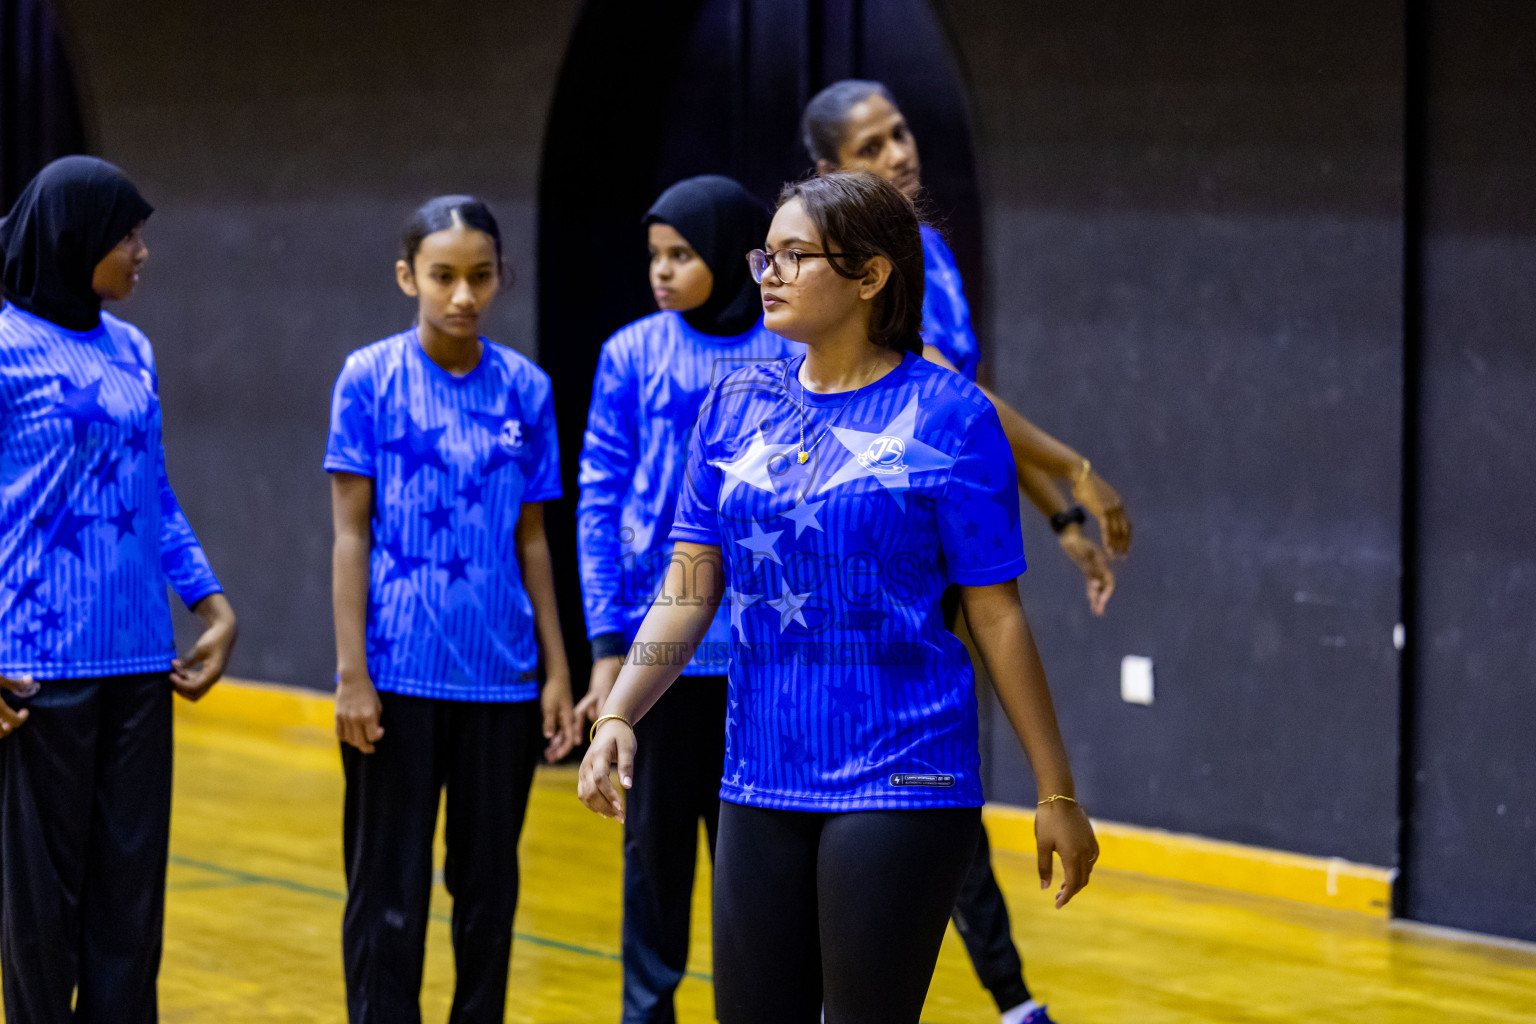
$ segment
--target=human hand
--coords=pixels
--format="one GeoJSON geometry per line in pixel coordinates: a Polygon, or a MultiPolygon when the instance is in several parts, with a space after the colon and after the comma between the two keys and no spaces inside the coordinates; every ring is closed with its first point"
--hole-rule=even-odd
{"type": "Polygon", "coordinates": [[[223,593],[213,593],[197,602],[191,610],[204,620],[206,628],[186,655],[173,660],[170,680],[176,692],[184,698],[194,702],[202,698],[222,676],[237,636],[237,621],[231,606],[223,593]]]}
{"type": "MultiPolygon", "coordinates": [[[[29,709],[13,709],[5,700],[0,700],[0,739],[4,739],[26,722],[29,716],[29,709]]],[[[8,691],[20,698],[28,698],[35,695],[41,687],[30,676],[10,677],[0,675],[0,688],[8,691]]]]}
{"type": "Polygon", "coordinates": [[[613,655],[596,659],[593,663],[587,692],[574,709],[575,722],[579,725],[595,721],[601,714],[601,710],[616,681],[623,664],[622,656],[613,655]]]}
{"type": "Polygon", "coordinates": [[[1058,537],[1063,550],[1083,574],[1087,582],[1087,595],[1092,613],[1096,616],[1102,616],[1115,588],[1115,577],[1108,564],[1108,559],[1103,550],[1081,531],[1080,527],[1074,523],[1066,528],[1058,537]]]}
{"type": "Polygon", "coordinates": [[[1059,910],[1087,885],[1099,852],[1098,844],[1086,812],[1075,801],[1055,800],[1038,806],[1035,817],[1038,867],[1042,890],[1048,889],[1052,879],[1052,853],[1060,857],[1063,869],[1063,882],[1055,897],[1055,906],[1059,910]]]}
{"type": "Polygon", "coordinates": [[[558,762],[575,747],[578,741],[577,721],[573,711],[569,674],[550,673],[547,677],[540,694],[543,723],[543,735],[549,741],[544,756],[548,763],[558,762]]]}
{"type": "Polygon", "coordinates": [[[1091,471],[1084,476],[1071,482],[1073,498],[1098,520],[1105,548],[1109,554],[1117,557],[1127,555],[1130,546],[1132,529],[1118,493],[1095,472],[1091,471]]]}
{"type": "Polygon", "coordinates": [[[339,739],[366,754],[375,752],[374,744],[380,740],[386,731],[380,725],[382,705],[373,683],[365,672],[357,675],[339,674],[335,702],[336,733],[339,739]]]}
{"type": "Polygon", "coordinates": [[[611,768],[616,764],[621,786],[625,789],[631,788],[633,783],[633,765],[637,742],[633,731],[624,721],[609,718],[598,730],[583,760],[578,776],[578,797],[589,809],[603,816],[613,818],[622,823],[625,819],[624,806],[618,792],[613,786],[610,774],[611,768]]]}

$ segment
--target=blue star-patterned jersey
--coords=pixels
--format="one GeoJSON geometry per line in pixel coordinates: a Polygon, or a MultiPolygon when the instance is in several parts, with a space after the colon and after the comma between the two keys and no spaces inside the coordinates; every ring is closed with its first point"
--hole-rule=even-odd
{"type": "MultiPolygon", "coordinates": [[[[740,336],[714,337],[695,330],[676,312],[658,312],[627,325],[604,343],[598,365],[580,463],[578,525],[582,590],[589,639],[616,632],[632,641],[659,585],[671,554],[670,531],[687,456],[688,439],[706,393],[730,371],[765,360],[776,360],[802,348],[757,325],[740,336]]],[[[684,675],[724,675],[728,664],[729,623],[722,610],[684,675]]]]}
{"type": "Polygon", "coordinates": [[[979,346],[971,327],[969,306],[964,293],[962,281],[952,252],[938,231],[927,225],[921,225],[921,232],[925,272],[925,285],[923,309],[923,337],[926,343],[934,346],[969,380],[975,381],[979,356],[979,346]]]}
{"type": "Polygon", "coordinates": [[[150,342],[137,328],[107,313],[93,331],[74,332],[9,305],[0,310],[0,566],[0,674],[46,679],[81,678],[170,670],[174,644],[166,587],[168,582],[188,606],[221,589],[168,483],[165,470],[157,379],[150,342]]]}
{"type": "Polygon", "coordinates": [[[966,648],[945,626],[939,598],[948,584],[983,585],[1014,580],[1024,569],[1014,464],[994,409],[977,387],[956,374],[908,353],[896,369],[858,392],[829,395],[804,393],[795,376],[803,356],[732,373],[702,408],[671,539],[721,546],[733,638],[722,800],[763,807],[824,811],[981,805],[974,674],[966,648]],[[808,462],[798,460],[802,399],[808,462]]]}
{"type": "Polygon", "coordinates": [[[414,328],[351,353],[335,385],[324,469],[373,477],[374,491],[367,641],[368,671],[381,691],[438,699],[509,702],[536,699],[538,650],[533,608],[522,582],[515,538],[523,504],[560,497],[558,445],[549,376],[521,354],[482,339],[483,354],[475,369],[460,378],[450,374],[424,353],[414,328]]]}

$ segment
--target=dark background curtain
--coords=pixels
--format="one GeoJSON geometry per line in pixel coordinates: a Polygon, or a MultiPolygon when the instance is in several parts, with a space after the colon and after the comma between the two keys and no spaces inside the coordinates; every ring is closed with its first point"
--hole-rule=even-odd
{"type": "Polygon", "coordinates": [[[88,140],[72,63],[55,13],[47,0],[0,0],[0,206],[7,212],[23,187],[45,164],[61,156],[89,151],[88,140]]]}

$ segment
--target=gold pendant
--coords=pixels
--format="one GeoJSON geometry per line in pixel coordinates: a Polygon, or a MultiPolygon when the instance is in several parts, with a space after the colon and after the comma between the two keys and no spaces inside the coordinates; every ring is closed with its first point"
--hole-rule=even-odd
{"type": "Polygon", "coordinates": [[[810,454],[802,449],[798,454],[798,460],[801,465],[807,462],[810,454]]]}

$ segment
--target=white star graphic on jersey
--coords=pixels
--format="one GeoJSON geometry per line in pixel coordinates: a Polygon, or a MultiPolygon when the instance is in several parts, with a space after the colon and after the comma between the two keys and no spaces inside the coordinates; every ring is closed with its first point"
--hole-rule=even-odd
{"type": "Polygon", "coordinates": [[[765,558],[782,565],[782,561],[776,549],[777,541],[784,531],[765,532],[759,523],[753,522],[751,535],[744,539],[740,539],[735,542],[752,552],[751,564],[754,568],[765,558]]]}
{"type": "Polygon", "coordinates": [[[731,589],[728,593],[730,605],[731,628],[733,633],[739,636],[742,641],[746,641],[745,631],[742,622],[742,615],[745,609],[763,600],[763,595],[744,594],[731,589]]]}
{"type": "Polygon", "coordinates": [[[774,494],[774,487],[767,468],[770,460],[776,456],[784,455],[793,450],[793,446],[768,445],[760,428],[748,448],[740,453],[734,461],[714,460],[709,463],[723,470],[724,476],[719,497],[723,502],[741,482],[774,494]]]}
{"type": "Polygon", "coordinates": [[[915,438],[915,421],[919,403],[914,395],[903,410],[881,430],[874,432],[835,427],[829,428],[839,441],[853,456],[821,485],[820,490],[825,491],[852,480],[871,477],[880,483],[904,510],[904,494],[910,485],[909,473],[948,469],[953,463],[953,458],[915,438]]]}
{"type": "Polygon", "coordinates": [[[797,540],[807,527],[824,533],[824,529],[817,518],[817,513],[826,503],[825,501],[811,502],[801,500],[794,508],[779,515],[792,521],[795,525],[795,537],[797,540]]]}
{"type": "Polygon", "coordinates": [[[808,627],[808,623],[801,610],[808,601],[810,594],[795,594],[785,581],[780,598],[766,600],[766,604],[778,610],[780,618],[780,628],[781,634],[792,621],[808,627]]]}

